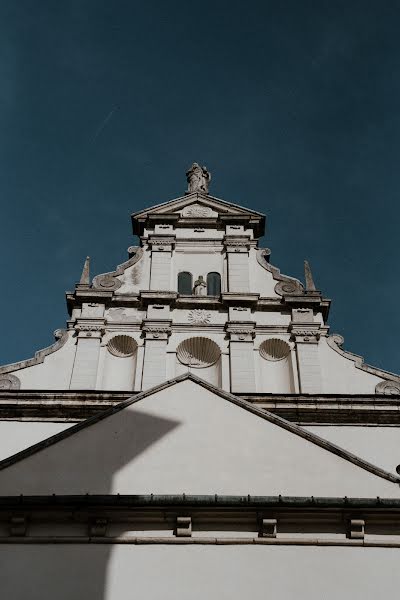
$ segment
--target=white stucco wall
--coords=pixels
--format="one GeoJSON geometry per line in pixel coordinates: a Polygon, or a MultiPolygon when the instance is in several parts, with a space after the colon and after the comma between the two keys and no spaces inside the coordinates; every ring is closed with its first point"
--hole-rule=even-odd
{"type": "Polygon", "coordinates": [[[322,392],[327,393],[350,394],[374,394],[376,386],[382,379],[363,370],[356,368],[354,361],[341,355],[329,346],[325,338],[321,338],[319,345],[319,350],[322,378],[322,392]]]}
{"type": "Polygon", "coordinates": [[[10,421],[0,421],[0,460],[12,455],[32,445],[72,426],[73,423],[32,422],[10,421]]]}
{"type": "Polygon", "coordinates": [[[399,486],[371,473],[291,432],[233,404],[190,380],[185,380],[148,396],[140,401],[9,467],[0,472],[0,487],[4,494],[80,494],[84,493],[159,494],[249,494],[253,495],[399,497],[399,486]]]}
{"type": "Polygon", "coordinates": [[[368,427],[346,426],[310,426],[305,428],[330,441],[388,471],[395,473],[396,466],[400,464],[400,427],[368,427]]]}
{"type": "Polygon", "coordinates": [[[341,598],[356,600],[372,600],[396,597],[400,582],[400,572],[398,568],[398,549],[385,548],[242,546],[149,546],[50,544],[46,545],[0,545],[0,574],[2,597],[12,600],[68,600],[72,598],[90,600],[115,600],[141,598],[149,600],[242,600],[246,598],[284,600],[337,600],[341,598]]]}

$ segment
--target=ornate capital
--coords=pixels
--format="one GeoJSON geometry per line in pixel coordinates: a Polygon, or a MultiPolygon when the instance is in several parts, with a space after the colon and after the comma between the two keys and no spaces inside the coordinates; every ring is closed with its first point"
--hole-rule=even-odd
{"type": "Polygon", "coordinates": [[[254,338],[256,334],[255,329],[255,323],[251,322],[228,322],[226,328],[227,334],[229,335],[230,341],[251,342],[254,338]]]}
{"type": "Polygon", "coordinates": [[[320,336],[320,326],[318,323],[300,324],[294,324],[292,323],[290,327],[291,335],[291,339],[298,343],[317,344],[319,340],[320,336]]]}
{"type": "Polygon", "coordinates": [[[98,319],[86,320],[78,319],[76,324],[74,328],[77,333],[78,338],[92,338],[101,339],[105,331],[105,321],[102,319],[98,319]]]}
{"type": "Polygon", "coordinates": [[[167,251],[171,252],[175,244],[175,236],[165,236],[153,237],[153,236],[148,239],[148,243],[151,248],[152,252],[157,251],[167,251]]]}
{"type": "Polygon", "coordinates": [[[224,243],[225,249],[227,253],[247,253],[250,248],[250,239],[245,237],[234,237],[225,236],[224,243]]]}
{"type": "Polygon", "coordinates": [[[168,338],[172,333],[171,329],[171,325],[172,321],[168,320],[169,321],[145,321],[142,327],[143,332],[146,340],[168,340],[168,338]]]}

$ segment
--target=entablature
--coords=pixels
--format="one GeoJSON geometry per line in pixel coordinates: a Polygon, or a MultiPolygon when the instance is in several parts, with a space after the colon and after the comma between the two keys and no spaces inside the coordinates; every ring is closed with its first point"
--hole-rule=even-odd
{"type": "MultiPolygon", "coordinates": [[[[237,394],[241,399],[258,408],[275,414],[289,421],[302,426],[320,425],[367,426],[400,426],[400,394],[394,395],[292,394],[253,393],[255,394],[237,394]]],[[[85,391],[17,390],[0,390],[0,421],[34,421],[77,422],[93,416],[134,396],[138,393],[129,390],[113,392],[105,391],[85,391]]],[[[168,325],[163,324],[163,331],[168,335],[168,325]]]]}

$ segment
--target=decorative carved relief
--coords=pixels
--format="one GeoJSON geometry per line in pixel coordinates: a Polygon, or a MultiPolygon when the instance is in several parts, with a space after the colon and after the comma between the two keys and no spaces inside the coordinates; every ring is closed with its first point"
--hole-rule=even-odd
{"type": "Polygon", "coordinates": [[[211,208],[197,203],[195,203],[184,208],[182,212],[182,217],[193,218],[206,218],[212,216],[213,212],[211,208]]]}
{"type": "Polygon", "coordinates": [[[19,378],[11,374],[7,374],[5,375],[0,375],[0,390],[16,390],[20,389],[20,385],[21,385],[19,378]]]}
{"type": "MultiPolygon", "coordinates": [[[[121,287],[122,282],[117,279],[118,276],[123,275],[126,269],[137,263],[141,259],[143,255],[143,250],[137,247],[132,257],[127,261],[118,266],[116,270],[108,273],[97,275],[93,280],[92,287],[109,291],[115,291],[121,287]]],[[[132,254],[134,250],[134,247],[130,247],[128,250],[129,254],[132,254]]]]}
{"type": "Polygon", "coordinates": [[[275,293],[281,296],[288,295],[302,295],[304,292],[304,288],[300,281],[294,278],[281,274],[279,269],[269,263],[269,258],[271,251],[266,248],[264,249],[260,249],[257,253],[257,261],[263,268],[271,273],[274,279],[279,281],[278,282],[275,287],[275,293]]]}
{"type": "Polygon", "coordinates": [[[221,353],[219,346],[209,338],[201,337],[194,337],[185,340],[178,345],[177,352],[178,360],[183,364],[196,368],[204,368],[215,364],[220,357],[221,353]]]}
{"type": "Polygon", "coordinates": [[[378,383],[375,389],[375,390],[377,394],[392,395],[400,395],[400,381],[397,382],[393,381],[385,381],[378,383]]]}
{"type": "Polygon", "coordinates": [[[199,324],[204,325],[210,323],[212,317],[211,312],[205,310],[199,309],[194,309],[189,312],[188,317],[189,322],[193,324],[199,324]]]}

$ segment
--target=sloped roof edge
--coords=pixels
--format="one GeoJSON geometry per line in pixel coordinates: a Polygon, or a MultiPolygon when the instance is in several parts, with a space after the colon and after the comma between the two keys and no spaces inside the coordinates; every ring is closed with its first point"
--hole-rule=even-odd
{"type": "Polygon", "coordinates": [[[218,388],[190,373],[186,373],[180,376],[162,383],[122,402],[116,406],[109,409],[71,427],[57,434],[39,442],[7,458],[0,461],[0,471],[42,450],[55,444],[104,419],[117,413],[130,405],[140,401],[148,396],[186,380],[190,380],[206,389],[251,413],[280,427],[320,447],[377,476],[394,483],[400,484],[400,478],[389,472],[363,459],[303,428],[267,411],[262,410],[235,396],[218,388]]]}

